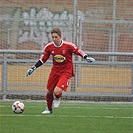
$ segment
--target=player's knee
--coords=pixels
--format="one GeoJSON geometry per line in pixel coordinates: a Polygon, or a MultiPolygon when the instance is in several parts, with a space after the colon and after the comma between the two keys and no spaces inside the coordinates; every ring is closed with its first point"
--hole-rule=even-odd
{"type": "Polygon", "coordinates": [[[49,94],[53,94],[53,91],[52,90],[48,90],[47,93],[49,94]]]}
{"type": "Polygon", "coordinates": [[[56,95],[60,95],[62,93],[62,89],[58,87],[57,86],[54,90],[54,94],[56,95]]]}

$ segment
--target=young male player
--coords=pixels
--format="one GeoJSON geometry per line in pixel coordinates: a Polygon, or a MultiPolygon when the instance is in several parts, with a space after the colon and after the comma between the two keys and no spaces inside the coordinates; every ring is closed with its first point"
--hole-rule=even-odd
{"type": "Polygon", "coordinates": [[[52,105],[54,99],[54,107],[54,108],[58,108],[59,106],[62,94],[62,91],[66,91],[69,84],[69,82],[70,78],[74,76],[73,67],[72,57],[73,53],[80,56],[85,59],[88,61],[86,62],[93,62],[96,60],[93,58],[87,56],[89,55],[86,54],[74,44],[73,43],[62,40],[62,36],[60,28],[53,28],[52,32],[51,30],[52,41],[45,46],[44,51],[38,62],[28,70],[26,74],[27,76],[32,74],[35,69],[39,67],[48,60],[50,55],[52,55],[53,61],[53,65],[50,73],[49,76],[47,84],[47,92],[46,97],[47,105],[46,109],[41,113],[44,114],[51,114],[52,112],[52,105]],[[54,98],[54,96],[55,97],[55,101],[54,98]]]}

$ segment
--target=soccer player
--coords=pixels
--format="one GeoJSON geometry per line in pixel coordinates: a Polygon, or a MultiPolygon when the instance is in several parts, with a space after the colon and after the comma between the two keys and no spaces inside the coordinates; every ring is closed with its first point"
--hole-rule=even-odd
{"type": "Polygon", "coordinates": [[[58,108],[59,106],[62,94],[62,91],[66,91],[69,84],[70,78],[74,76],[73,67],[72,57],[73,53],[80,56],[89,62],[93,62],[96,60],[93,58],[87,56],[89,55],[86,54],[74,44],[73,43],[62,40],[62,36],[60,28],[53,28],[52,32],[51,30],[52,42],[48,43],[44,48],[44,51],[38,62],[27,71],[26,76],[31,75],[34,71],[35,69],[39,67],[43,64],[49,59],[50,55],[52,55],[53,63],[53,65],[50,73],[49,76],[47,84],[47,90],[46,97],[47,105],[46,109],[41,113],[44,114],[50,114],[52,113],[52,109],[53,99],[54,101],[54,108],[58,108]]]}

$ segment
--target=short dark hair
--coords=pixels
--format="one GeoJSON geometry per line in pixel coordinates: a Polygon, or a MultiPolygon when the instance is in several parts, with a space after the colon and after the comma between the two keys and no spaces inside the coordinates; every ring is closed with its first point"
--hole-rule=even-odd
{"type": "Polygon", "coordinates": [[[56,33],[61,37],[61,32],[60,28],[56,27],[52,29],[54,30],[51,31],[51,34],[56,33]]]}

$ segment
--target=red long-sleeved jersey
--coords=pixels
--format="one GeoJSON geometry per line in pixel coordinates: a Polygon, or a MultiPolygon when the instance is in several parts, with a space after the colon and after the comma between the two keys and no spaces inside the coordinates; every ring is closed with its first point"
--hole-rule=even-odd
{"type": "Polygon", "coordinates": [[[51,71],[51,73],[58,75],[65,75],[69,77],[75,76],[74,75],[73,68],[72,55],[73,53],[82,57],[83,58],[85,54],[82,50],[81,50],[74,44],[70,42],[64,41],[62,39],[62,42],[60,46],[57,46],[53,43],[55,42],[52,42],[46,45],[44,49],[44,52],[40,59],[41,62],[44,63],[47,61],[50,56],[51,55],[52,55],[53,61],[53,65],[51,71]]]}

